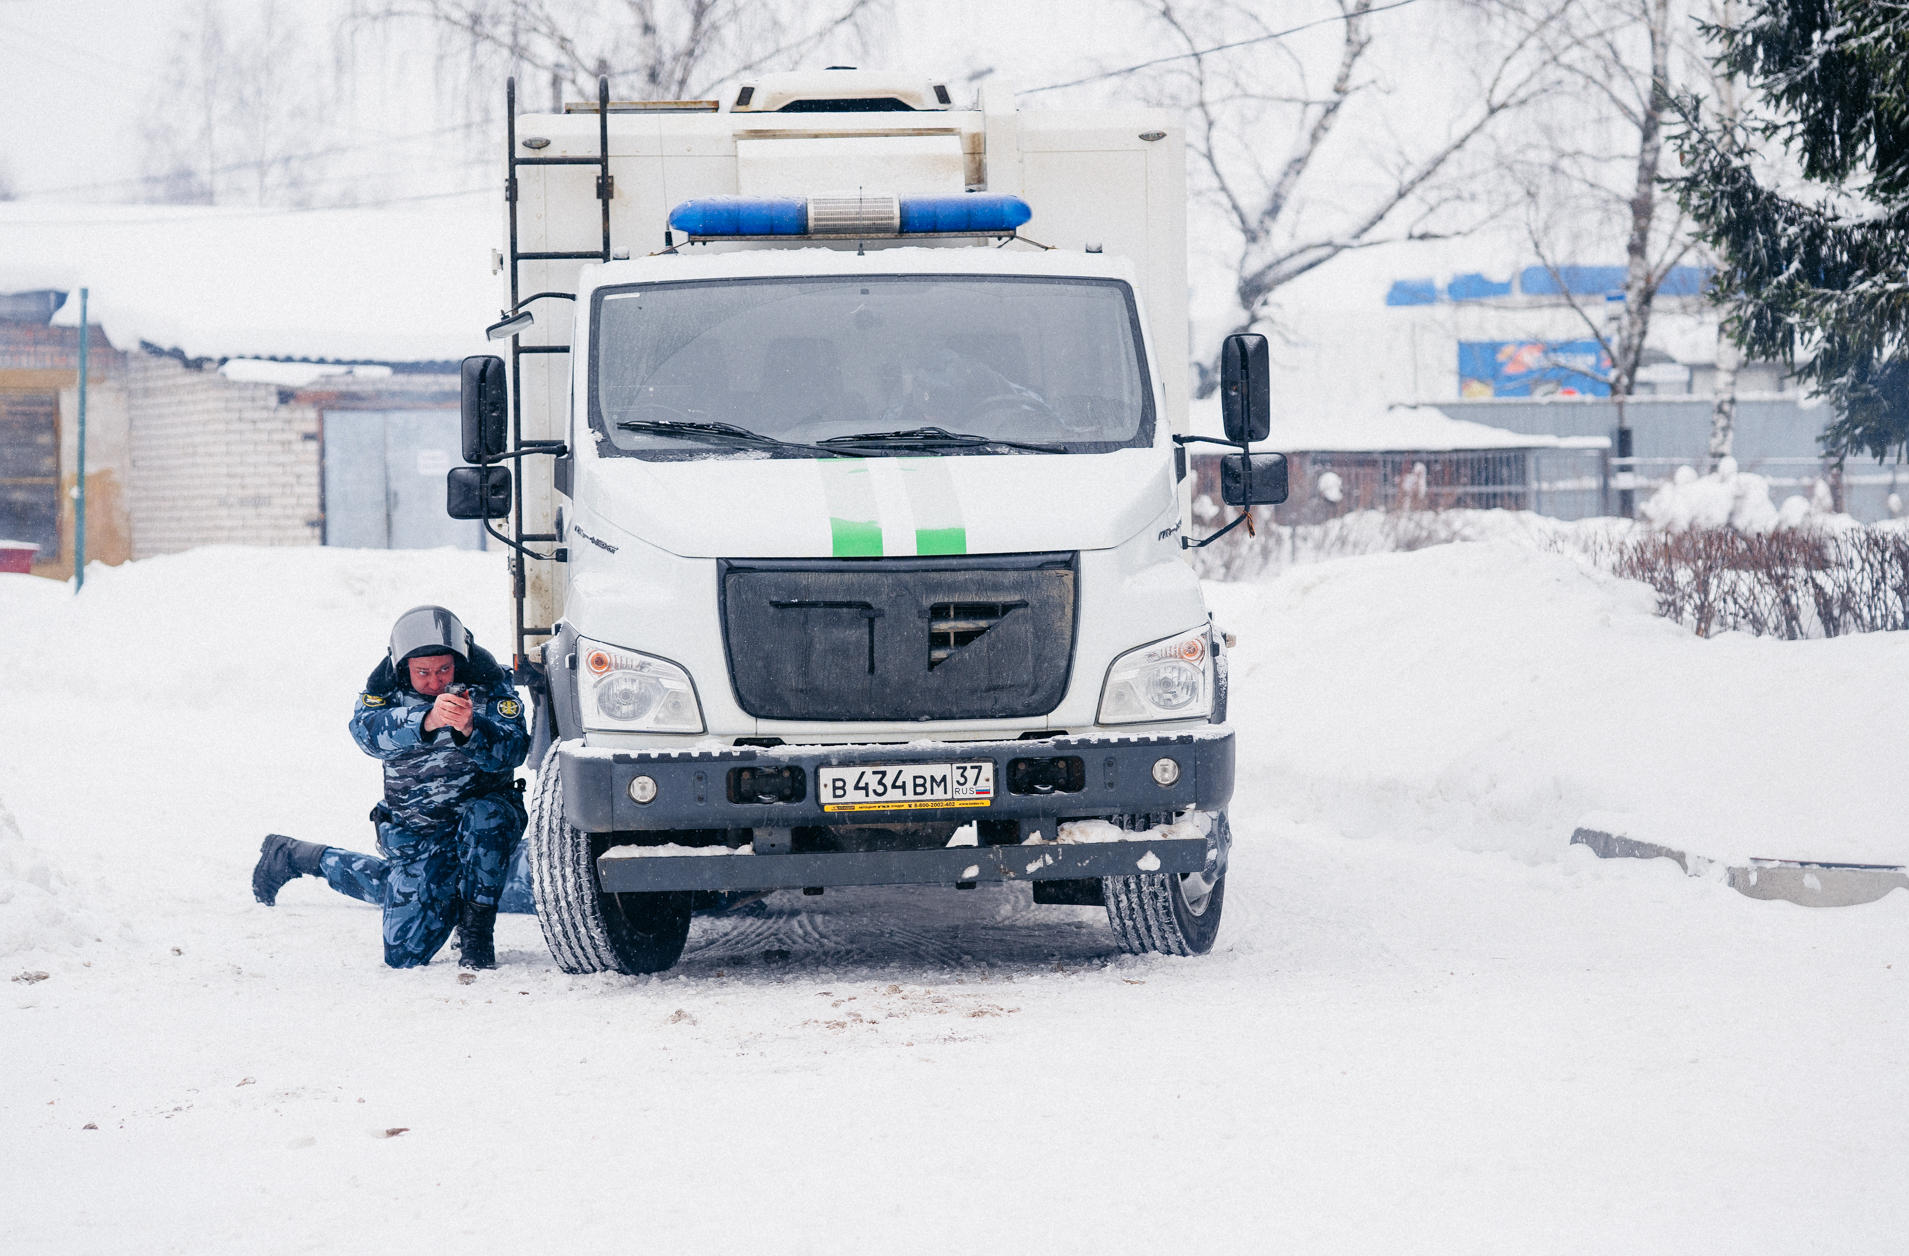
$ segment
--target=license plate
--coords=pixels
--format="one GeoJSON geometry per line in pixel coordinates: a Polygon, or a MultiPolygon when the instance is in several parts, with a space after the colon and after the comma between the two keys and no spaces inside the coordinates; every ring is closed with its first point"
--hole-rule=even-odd
{"type": "Polygon", "coordinates": [[[826,812],[926,809],[990,806],[993,793],[993,762],[880,766],[822,767],[817,769],[818,795],[826,812]]]}

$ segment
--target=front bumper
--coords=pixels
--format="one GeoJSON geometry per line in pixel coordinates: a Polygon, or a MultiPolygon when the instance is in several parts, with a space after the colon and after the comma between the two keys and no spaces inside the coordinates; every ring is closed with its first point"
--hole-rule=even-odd
{"type": "Polygon", "coordinates": [[[1031,845],[964,847],[918,850],[755,855],[747,845],[732,855],[646,856],[638,846],[614,847],[597,860],[600,888],[607,893],[675,891],[751,891],[824,886],[978,883],[1132,876],[1138,873],[1191,873],[1219,866],[1224,853],[1204,838],[1167,839],[1081,844],[1042,843],[1031,845]]]}
{"type": "Polygon", "coordinates": [[[616,751],[567,741],[558,749],[568,823],[587,833],[700,829],[750,829],[852,824],[966,822],[980,820],[1051,821],[1058,818],[1224,810],[1234,786],[1234,736],[1229,727],[1214,726],[1172,734],[976,742],[917,741],[899,745],[809,745],[694,751],[616,751]],[[817,767],[927,764],[983,761],[994,763],[995,794],[988,806],[826,813],[814,789],[817,767]],[[800,799],[767,803],[736,800],[732,784],[738,769],[796,769],[806,786],[800,799]],[[1080,789],[1016,794],[1010,785],[1014,760],[1079,759],[1080,789]],[[643,805],[631,800],[629,782],[641,774],[656,782],[655,798],[643,805]],[[1156,784],[1152,767],[1163,757],[1178,763],[1179,777],[1168,787],[1156,784]]]}

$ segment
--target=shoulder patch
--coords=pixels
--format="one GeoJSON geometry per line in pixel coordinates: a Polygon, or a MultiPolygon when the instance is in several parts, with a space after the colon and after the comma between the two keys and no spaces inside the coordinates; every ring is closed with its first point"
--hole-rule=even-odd
{"type": "Polygon", "coordinates": [[[505,718],[516,718],[521,712],[521,704],[517,699],[505,697],[497,701],[496,710],[499,715],[505,718]]]}
{"type": "Polygon", "coordinates": [[[361,704],[367,707],[381,707],[387,704],[388,700],[385,696],[369,693],[362,693],[359,700],[361,704]]]}

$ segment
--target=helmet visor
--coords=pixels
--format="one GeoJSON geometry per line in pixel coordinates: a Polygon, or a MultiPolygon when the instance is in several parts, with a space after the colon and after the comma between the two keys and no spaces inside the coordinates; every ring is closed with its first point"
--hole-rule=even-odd
{"type": "Polygon", "coordinates": [[[450,653],[461,659],[468,659],[467,633],[460,620],[448,610],[435,606],[422,606],[408,611],[395,622],[390,639],[390,654],[394,665],[401,665],[411,658],[450,653]]]}

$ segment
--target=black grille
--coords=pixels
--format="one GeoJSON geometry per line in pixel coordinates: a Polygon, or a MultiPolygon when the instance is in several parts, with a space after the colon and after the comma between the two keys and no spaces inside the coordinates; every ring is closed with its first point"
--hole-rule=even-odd
{"type": "Polygon", "coordinates": [[[929,666],[931,670],[985,634],[1014,610],[1026,608],[1026,602],[991,603],[936,603],[930,609],[929,634],[929,666]]]}
{"type": "Polygon", "coordinates": [[[1073,652],[1076,575],[1075,555],[1053,553],[939,558],[820,560],[729,560],[721,565],[722,617],[732,685],[742,709],[758,718],[881,721],[1030,717],[1051,712],[1066,693],[1073,652]]]}

